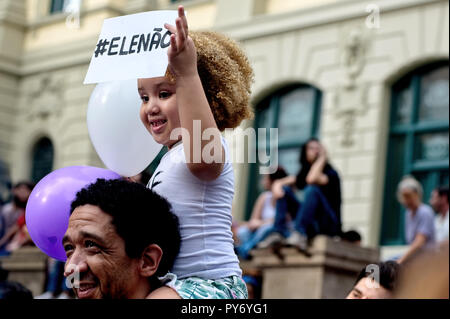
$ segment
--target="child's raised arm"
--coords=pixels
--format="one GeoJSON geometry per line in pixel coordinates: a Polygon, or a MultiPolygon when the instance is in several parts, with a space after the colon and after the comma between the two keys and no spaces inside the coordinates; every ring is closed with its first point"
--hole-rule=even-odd
{"type": "Polygon", "coordinates": [[[224,157],[224,151],[221,142],[221,136],[205,94],[197,68],[197,54],[194,42],[189,36],[187,20],[185,15],[183,6],[179,6],[178,11],[179,16],[176,20],[176,27],[166,24],[165,27],[172,32],[171,39],[171,45],[168,51],[169,63],[169,69],[176,78],[176,91],[177,103],[181,127],[185,129],[189,132],[189,139],[182,137],[187,164],[190,171],[198,178],[204,180],[213,180],[220,176],[223,168],[224,157]],[[201,125],[201,136],[194,135],[194,121],[200,121],[201,125]],[[220,160],[212,162],[203,156],[203,152],[207,145],[206,154],[209,158],[219,158],[220,160]],[[206,130],[213,133],[205,139],[201,138],[206,130]]]}

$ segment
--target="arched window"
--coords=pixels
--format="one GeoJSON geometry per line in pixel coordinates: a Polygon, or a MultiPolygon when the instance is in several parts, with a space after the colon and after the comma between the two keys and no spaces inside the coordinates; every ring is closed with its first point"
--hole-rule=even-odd
{"type": "MultiPolygon", "coordinates": [[[[268,133],[270,128],[278,128],[278,164],[284,167],[288,174],[296,175],[300,168],[299,159],[301,146],[308,138],[318,135],[320,118],[321,96],[321,92],[315,87],[308,85],[297,85],[299,84],[285,87],[266,98],[256,106],[255,129],[262,128],[266,128],[268,133]]],[[[246,212],[248,218],[251,213],[252,208],[258,194],[262,191],[258,164],[251,164],[249,181],[247,207],[246,212]]]]}
{"type": "Polygon", "coordinates": [[[39,140],[35,145],[33,149],[32,156],[32,169],[31,180],[35,183],[39,182],[40,180],[52,171],[53,167],[54,150],[52,142],[48,138],[44,137],[39,140]]]}
{"type": "Polygon", "coordinates": [[[424,189],[423,201],[427,203],[432,190],[439,185],[448,184],[449,180],[449,65],[447,60],[422,67],[405,76],[392,86],[391,112],[386,175],[384,203],[381,238],[381,245],[395,245],[404,243],[404,211],[396,199],[396,188],[403,175],[411,174],[420,181],[424,189]]]}

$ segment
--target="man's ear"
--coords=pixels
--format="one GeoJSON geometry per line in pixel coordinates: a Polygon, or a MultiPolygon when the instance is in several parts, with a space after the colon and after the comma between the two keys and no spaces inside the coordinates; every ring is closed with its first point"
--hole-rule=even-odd
{"type": "Polygon", "coordinates": [[[152,244],[147,246],[144,251],[141,257],[139,272],[144,277],[149,277],[153,276],[156,272],[159,266],[163,253],[162,249],[156,244],[152,244]]]}

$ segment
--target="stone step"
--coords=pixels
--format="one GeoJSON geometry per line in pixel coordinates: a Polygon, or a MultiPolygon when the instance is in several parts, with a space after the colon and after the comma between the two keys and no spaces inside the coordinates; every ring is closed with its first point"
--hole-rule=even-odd
{"type": "Polygon", "coordinates": [[[255,249],[251,251],[252,261],[241,261],[240,265],[244,274],[260,274],[263,280],[262,298],[268,299],[301,298],[344,298],[351,289],[358,273],[367,265],[379,262],[380,253],[378,249],[357,246],[352,244],[336,240],[326,236],[318,236],[312,241],[309,251],[311,255],[307,256],[294,248],[282,247],[276,255],[272,249],[255,249]]]}

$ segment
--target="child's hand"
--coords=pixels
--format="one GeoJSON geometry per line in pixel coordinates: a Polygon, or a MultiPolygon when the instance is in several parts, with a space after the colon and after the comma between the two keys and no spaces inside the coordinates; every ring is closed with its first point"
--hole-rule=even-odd
{"type": "Polygon", "coordinates": [[[198,74],[197,69],[197,55],[195,45],[192,39],[188,34],[188,26],[183,6],[179,6],[178,11],[179,16],[176,20],[176,28],[169,24],[165,24],[165,26],[172,34],[170,39],[171,45],[168,50],[169,64],[170,71],[177,77],[181,77],[190,76],[198,74]]]}

